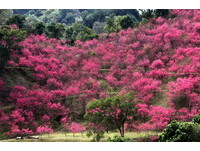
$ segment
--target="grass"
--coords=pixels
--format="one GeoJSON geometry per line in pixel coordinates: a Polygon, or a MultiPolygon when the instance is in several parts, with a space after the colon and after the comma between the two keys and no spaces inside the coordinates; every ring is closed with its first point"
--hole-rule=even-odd
{"type": "MultiPolygon", "coordinates": [[[[52,134],[42,134],[44,135],[40,136],[40,139],[28,139],[16,140],[15,138],[11,139],[0,140],[3,142],[91,142],[92,137],[88,138],[86,135],[86,133],[76,133],[74,136],[73,133],[66,133],[66,135],[62,132],[56,132],[52,134]]],[[[154,131],[150,131],[148,132],[126,132],[125,135],[126,138],[133,138],[131,139],[146,137],[150,135],[155,135],[159,133],[154,131]]],[[[109,137],[114,137],[115,135],[119,135],[119,133],[115,132],[108,132],[110,133],[105,133],[104,138],[100,141],[106,142],[108,142],[107,141],[109,137]]]]}

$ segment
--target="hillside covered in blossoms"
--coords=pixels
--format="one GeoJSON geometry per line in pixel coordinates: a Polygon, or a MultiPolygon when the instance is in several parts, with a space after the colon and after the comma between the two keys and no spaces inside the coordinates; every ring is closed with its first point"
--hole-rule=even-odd
{"type": "MultiPolygon", "coordinates": [[[[176,121],[192,125],[195,115],[198,122],[198,115],[200,112],[200,10],[170,10],[167,17],[160,16],[151,18],[142,23],[114,32],[101,33],[90,39],[74,39],[74,43],[68,43],[70,39],[62,38],[52,38],[45,34],[32,33],[27,35],[25,30],[14,24],[0,26],[0,136],[3,138],[12,138],[18,136],[23,136],[36,135],[44,133],[52,133],[58,131],[64,130],[68,132],[76,133],[85,131],[100,134],[109,131],[118,131],[122,137],[129,131],[139,132],[142,131],[156,131],[165,133],[167,125],[176,121]]],[[[180,141],[194,141],[190,138],[185,138],[180,141]]],[[[166,140],[162,135],[159,140],[166,140]]],[[[200,131],[200,125],[195,125],[200,131]]],[[[197,132],[192,138],[196,137],[197,132]]]]}

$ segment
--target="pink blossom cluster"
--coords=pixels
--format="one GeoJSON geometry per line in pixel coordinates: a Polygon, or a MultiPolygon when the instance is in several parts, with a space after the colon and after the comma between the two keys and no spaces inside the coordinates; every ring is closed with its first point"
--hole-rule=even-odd
{"type": "Polygon", "coordinates": [[[72,122],[70,127],[69,128],[70,132],[75,133],[84,132],[86,129],[84,126],[78,123],[74,122],[72,122]]]}
{"type": "Polygon", "coordinates": [[[45,125],[46,126],[39,126],[37,129],[37,133],[41,134],[46,133],[53,133],[53,129],[45,125]]]}

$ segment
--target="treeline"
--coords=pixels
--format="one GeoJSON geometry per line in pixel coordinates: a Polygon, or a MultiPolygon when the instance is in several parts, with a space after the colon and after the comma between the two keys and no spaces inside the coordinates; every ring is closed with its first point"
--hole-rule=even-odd
{"type": "Polygon", "coordinates": [[[0,25],[10,25],[15,24],[21,29],[27,31],[28,36],[30,34],[40,35],[44,34],[50,38],[63,39],[69,39],[69,44],[73,44],[78,39],[83,41],[94,38],[98,37],[98,34],[105,33],[119,32],[119,31],[124,29],[138,27],[139,24],[142,24],[147,21],[151,18],[160,16],[167,17],[169,10],[159,10],[161,9],[153,10],[147,10],[125,9],[16,9],[12,10],[0,10],[0,25]]]}

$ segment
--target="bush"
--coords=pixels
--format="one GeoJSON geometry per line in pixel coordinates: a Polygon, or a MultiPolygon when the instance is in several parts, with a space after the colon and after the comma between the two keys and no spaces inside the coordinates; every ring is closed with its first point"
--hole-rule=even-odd
{"type": "Polygon", "coordinates": [[[200,142],[200,124],[195,124],[193,128],[194,137],[193,141],[196,142],[200,142]]]}
{"type": "Polygon", "coordinates": [[[103,137],[104,139],[104,132],[102,131],[98,131],[96,132],[92,131],[88,131],[86,134],[87,138],[88,137],[94,136],[93,137],[91,141],[92,142],[99,142],[103,137]]]}
{"type": "Polygon", "coordinates": [[[173,121],[168,125],[160,135],[159,137],[159,141],[162,142],[189,142],[200,141],[200,128],[199,124],[198,124],[191,122],[181,122],[173,121]]]}
{"type": "Polygon", "coordinates": [[[195,116],[194,116],[192,120],[192,122],[200,124],[200,114],[195,116]]]}
{"type": "Polygon", "coordinates": [[[133,140],[129,138],[126,138],[119,136],[116,135],[112,138],[109,137],[108,141],[111,142],[132,142],[133,140]]]}

